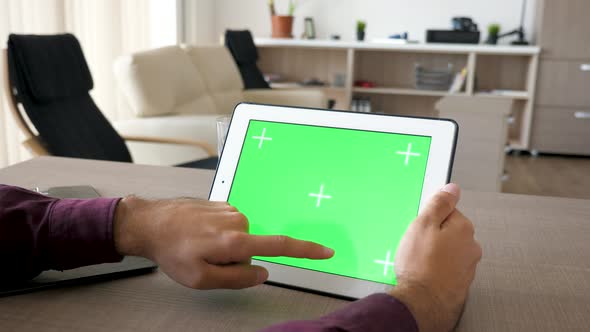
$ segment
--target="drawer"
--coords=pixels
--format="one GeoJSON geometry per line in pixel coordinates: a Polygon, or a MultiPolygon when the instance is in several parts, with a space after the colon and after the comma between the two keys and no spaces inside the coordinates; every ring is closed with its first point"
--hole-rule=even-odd
{"type": "Polygon", "coordinates": [[[590,155],[590,108],[586,109],[573,109],[553,108],[537,107],[534,114],[532,135],[531,140],[533,149],[543,152],[569,154],[590,155]]]}
{"type": "Polygon", "coordinates": [[[543,56],[554,58],[583,59],[590,58],[590,37],[588,21],[590,10],[590,1],[586,0],[546,0],[541,3],[539,0],[537,6],[544,6],[543,13],[540,21],[541,25],[538,34],[538,42],[543,50],[543,56]]]}
{"type": "Polygon", "coordinates": [[[540,105],[551,106],[559,106],[585,108],[590,108],[590,59],[586,62],[576,61],[566,61],[542,60],[539,69],[539,77],[536,103],[540,105]]]}

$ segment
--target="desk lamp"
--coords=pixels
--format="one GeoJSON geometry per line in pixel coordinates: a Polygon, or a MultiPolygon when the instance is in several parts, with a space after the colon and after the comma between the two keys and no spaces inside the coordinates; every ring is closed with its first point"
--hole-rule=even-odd
{"type": "Polygon", "coordinates": [[[498,36],[498,40],[504,37],[506,37],[517,34],[519,38],[511,43],[513,45],[529,45],[529,43],[525,38],[524,25],[524,21],[526,10],[526,5],[527,1],[523,0],[522,5],[521,19],[520,26],[516,29],[514,30],[498,36]]]}

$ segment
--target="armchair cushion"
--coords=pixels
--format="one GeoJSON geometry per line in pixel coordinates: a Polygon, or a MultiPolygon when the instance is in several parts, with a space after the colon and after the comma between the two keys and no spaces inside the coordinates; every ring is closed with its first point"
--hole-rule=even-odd
{"type": "Polygon", "coordinates": [[[199,72],[193,65],[189,56],[179,46],[171,46],[138,53],[118,59],[115,64],[115,72],[117,80],[126,98],[128,104],[138,117],[159,116],[174,113],[206,113],[215,110],[214,104],[201,77],[199,72]]]}
{"type": "Polygon", "coordinates": [[[258,53],[252,36],[249,30],[229,30],[225,32],[225,37],[226,47],[229,49],[235,60],[239,65],[244,64],[255,63],[258,59],[258,53]]]}
{"type": "Polygon", "coordinates": [[[22,35],[10,34],[8,43],[13,54],[12,60],[17,62],[22,75],[14,75],[10,78],[12,82],[19,82],[18,87],[28,89],[20,93],[26,93],[35,101],[41,103],[77,96],[85,96],[93,87],[93,81],[87,64],[83,55],[81,47],[77,39],[72,34],[65,34],[52,36],[22,35]]]}
{"type": "Polygon", "coordinates": [[[257,66],[258,54],[252,35],[249,30],[237,31],[228,30],[225,34],[225,43],[236,62],[242,77],[244,83],[245,89],[254,89],[271,88],[265,80],[261,72],[257,66]]]}
{"type": "Polygon", "coordinates": [[[202,46],[198,47],[186,47],[186,52],[190,57],[195,67],[199,70],[216,107],[217,113],[228,114],[232,112],[236,104],[242,101],[242,95],[243,85],[239,71],[229,52],[225,47],[215,46],[202,46]]]}

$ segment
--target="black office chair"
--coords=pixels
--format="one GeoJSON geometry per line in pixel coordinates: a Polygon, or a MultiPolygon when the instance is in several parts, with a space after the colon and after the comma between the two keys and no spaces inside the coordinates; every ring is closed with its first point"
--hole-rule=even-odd
{"type": "Polygon", "coordinates": [[[228,30],[225,33],[225,44],[232,55],[240,71],[244,84],[245,89],[269,89],[270,87],[257,65],[258,53],[252,36],[249,30],[240,31],[228,30]]]}
{"type": "Polygon", "coordinates": [[[126,162],[133,162],[124,140],[154,143],[191,145],[205,150],[210,157],[176,166],[185,167],[215,169],[217,165],[214,148],[203,142],[150,137],[121,137],[97,107],[89,93],[93,86],[93,80],[78,40],[72,34],[54,35],[20,35],[10,34],[6,58],[8,73],[6,92],[11,102],[11,110],[19,126],[27,137],[24,143],[34,153],[39,155],[48,154],[56,156],[126,162]],[[39,135],[28,125],[20,111],[18,104],[22,105],[27,116],[39,135]]]}

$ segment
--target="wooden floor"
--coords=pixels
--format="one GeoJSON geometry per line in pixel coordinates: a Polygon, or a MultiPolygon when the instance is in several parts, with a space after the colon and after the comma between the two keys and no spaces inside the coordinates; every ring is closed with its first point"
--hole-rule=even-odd
{"type": "Polygon", "coordinates": [[[503,185],[503,192],[510,193],[577,198],[590,199],[590,158],[567,157],[557,156],[544,156],[534,157],[527,155],[509,155],[506,159],[506,168],[509,174],[509,178],[503,185]]]}

